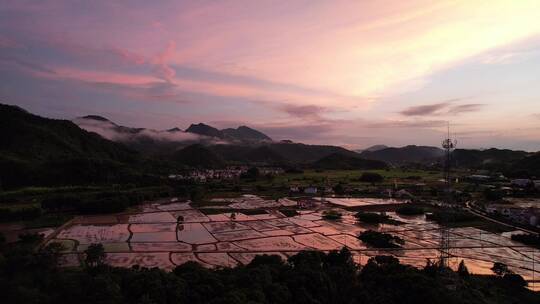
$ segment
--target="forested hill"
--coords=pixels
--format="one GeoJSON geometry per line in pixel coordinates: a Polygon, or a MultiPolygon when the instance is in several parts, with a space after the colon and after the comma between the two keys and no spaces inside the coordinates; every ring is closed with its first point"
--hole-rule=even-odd
{"type": "Polygon", "coordinates": [[[119,180],[132,176],[133,172],[129,165],[136,163],[139,157],[137,153],[120,144],[107,140],[96,134],[81,129],[71,121],[44,118],[29,113],[19,107],[0,104],[0,187],[5,188],[11,188],[20,186],[33,185],[76,184],[119,180]]]}
{"type": "Polygon", "coordinates": [[[71,121],[50,119],[31,114],[18,107],[0,104],[0,152],[3,156],[27,160],[51,160],[55,159],[79,157],[114,160],[124,162],[132,161],[137,157],[137,153],[120,144],[105,139],[97,134],[85,131],[71,121]]]}
{"type": "Polygon", "coordinates": [[[353,170],[364,170],[381,169],[385,169],[389,167],[385,162],[376,160],[370,160],[361,158],[357,156],[346,155],[338,153],[334,153],[320,159],[312,164],[312,167],[319,169],[330,169],[353,170]]]}
{"type": "Polygon", "coordinates": [[[364,151],[360,154],[363,158],[383,161],[391,164],[398,165],[409,163],[429,163],[438,161],[441,156],[442,158],[444,151],[436,147],[408,145],[404,147],[396,148],[392,147],[380,149],[373,151],[364,151]]]}

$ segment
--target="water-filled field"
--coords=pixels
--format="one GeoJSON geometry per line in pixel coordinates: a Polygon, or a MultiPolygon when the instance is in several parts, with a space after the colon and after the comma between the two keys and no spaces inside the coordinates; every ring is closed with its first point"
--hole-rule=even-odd
{"type": "MultiPolygon", "coordinates": [[[[394,213],[386,213],[403,224],[397,225],[370,225],[358,223],[353,212],[335,208],[344,200],[316,204],[311,210],[299,210],[296,215],[288,217],[277,210],[285,204],[290,208],[295,202],[291,200],[270,201],[254,196],[246,196],[236,199],[227,199],[231,203],[227,212],[207,215],[201,210],[192,207],[187,203],[156,203],[144,205],[138,213],[77,218],[72,224],[55,233],[51,242],[61,242],[66,249],[63,260],[67,266],[78,265],[87,246],[92,243],[102,243],[107,251],[107,264],[124,267],[139,265],[145,267],[158,267],[169,270],[188,261],[196,261],[207,267],[225,267],[248,263],[258,254],[277,254],[285,258],[302,250],[337,250],[345,246],[353,251],[355,262],[362,264],[370,257],[383,254],[392,254],[405,263],[420,267],[424,266],[428,259],[435,260],[439,254],[440,225],[426,220],[424,216],[400,216],[394,213]],[[403,248],[391,250],[369,247],[357,238],[358,234],[369,229],[390,233],[405,240],[403,248]],[[331,208],[342,213],[341,220],[323,220],[323,212],[331,208]],[[232,213],[230,208],[249,209],[251,199],[260,211],[255,214],[232,213]]],[[[496,234],[471,227],[451,228],[452,264],[454,268],[463,259],[472,273],[490,274],[493,262],[502,262],[529,281],[540,276],[538,261],[540,253],[509,238],[509,234],[496,234]]],[[[355,201],[346,200],[342,205],[391,204],[397,201],[363,199],[355,201]]]]}

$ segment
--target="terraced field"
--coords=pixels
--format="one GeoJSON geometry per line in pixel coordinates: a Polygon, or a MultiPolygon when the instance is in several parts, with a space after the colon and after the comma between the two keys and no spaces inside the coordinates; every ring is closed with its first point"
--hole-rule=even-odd
{"type": "MultiPolygon", "coordinates": [[[[405,263],[420,267],[425,265],[428,259],[436,259],[439,254],[439,237],[440,225],[425,220],[425,216],[400,216],[394,213],[386,213],[403,224],[399,225],[369,225],[358,223],[352,212],[338,208],[342,201],[336,201],[337,205],[319,201],[309,210],[297,209],[298,215],[287,217],[279,211],[280,202],[266,201],[254,195],[230,200],[230,206],[236,206],[242,210],[249,209],[250,201],[261,211],[256,214],[245,214],[237,212],[226,212],[206,215],[204,210],[191,207],[189,202],[153,203],[144,205],[138,213],[80,217],[52,234],[48,242],[61,242],[66,249],[63,255],[63,263],[67,266],[79,266],[84,251],[90,243],[102,243],[107,253],[107,264],[124,267],[139,265],[145,267],[158,267],[169,270],[188,261],[196,261],[207,267],[228,267],[249,263],[257,254],[277,254],[285,258],[302,250],[337,250],[345,246],[353,251],[355,262],[362,264],[371,256],[390,253],[405,263]],[[370,248],[357,238],[358,234],[369,229],[390,233],[406,240],[401,249],[370,248]],[[343,216],[340,220],[323,220],[323,212],[330,209],[338,210],[343,216]]],[[[509,234],[495,234],[473,227],[461,227],[451,229],[452,258],[451,263],[454,268],[463,259],[471,272],[490,274],[493,261],[507,264],[510,269],[532,282],[540,275],[537,263],[540,256],[534,249],[512,241],[509,234]]],[[[362,204],[382,204],[381,200],[363,200],[362,204]]],[[[289,199],[280,206],[294,207],[289,199]]]]}

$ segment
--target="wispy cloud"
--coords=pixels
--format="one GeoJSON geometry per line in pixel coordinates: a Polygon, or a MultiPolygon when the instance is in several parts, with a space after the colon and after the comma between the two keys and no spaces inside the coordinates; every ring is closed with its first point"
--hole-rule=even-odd
{"type": "Polygon", "coordinates": [[[390,128],[433,128],[445,126],[448,122],[444,120],[381,120],[383,121],[368,122],[363,125],[367,128],[379,128],[383,129],[390,128]]]}
{"type": "Polygon", "coordinates": [[[328,110],[324,107],[313,105],[300,105],[286,104],[279,107],[279,109],[294,117],[303,118],[320,118],[320,115],[324,112],[328,110]]]}
{"type": "Polygon", "coordinates": [[[167,48],[162,52],[154,59],[156,76],[161,79],[165,80],[166,82],[171,83],[174,81],[174,76],[176,75],[176,71],[171,67],[169,65],[169,61],[174,55],[176,48],[176,43],[173,41],[169,41],[167,48]]]}
{"type": "Polygon", "coordinates": [[[404,110],[400,111],[400,114],[407,116],[430,116],[453,115],[457,115],[465,113],[472,112],[480,111],[484,104],[475,103],[465,104],[454,104],[454,103],[463,99],[457,98],[438,103],[430,104],[426,105],[412,106],[404,110]]]}
{"type": "Polygon", "coordinates": [[[485,105],[483,104],[462,104],[460,105],[456,105],[449,108],[447,113],[456,115],[459,114],[471,112],[476,112],[481,110],[485,105]]]}
{"type": "Polygon", "coordinates": [[[424,116],[436,114],[440,113],[440,111],[447,108],[449,104],[448,102],[442,102],[444,103],[439,103],[427,105],[415,106],[410,107],[400,112],[402,115],[409,116],[424,116]]]}

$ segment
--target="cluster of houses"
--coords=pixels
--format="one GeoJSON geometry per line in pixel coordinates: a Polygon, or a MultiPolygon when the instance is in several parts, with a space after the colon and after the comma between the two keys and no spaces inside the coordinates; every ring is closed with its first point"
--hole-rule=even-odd
{"type": "Polygon", "coordinates": [[[540,228],[540,208],[536,207],[522,207],[510,204],[490,204],[485,207],[486,212],[491,215],[496,215],[503,216],[514,222],[540,228]]]}
{"type": "MultiPolygon", "coordinates": [[[[324,196],[331,196],[336,193],[333,188],[328,186],[322,186],[318,187],[312,186],[305,187],[295,186],[291,186],[289,189],[289,193],[292,195],[296,195],[317,196],[315,195],[324,196]]],[[[411,199],[415,196],[405,189],[385,189],[380,191],[380,195],[384,197],[396,198],[407,199],[411,199]]],[[[361,191],[364,189],[356,189],[345,187],[343,192],[347,193],[357,191],[361,191]]]]}
{"type": "Polygon", "coordinates": [[[515,187],[524,188],[535,188],[540,190],[540,180],[524,179],[513,179],[515,180],[511,180],[511,185],[515,187]]]}
{"type": "Polygon", "coordinates": [[[504,175],[500,174],[491,175],[483,174],[475,174],[468,176],[464,179],[471,183],[481,184],[488,188],[497,188],[509,194],[516,192],[522,192],[528,190],[536,190],[540,191],[540,180],[536,180],[523,178],[519,179],[507,179],[504,175]]]}
{"type": "MultiPolygon", "coordinates": [[[[237,166],[233,167],[228,167],[225,169],[205,169],[193,170],[177,174],[172,174],[168,176],[169,179],[174,180],[186,180],[198,182],[203,183],[210,180],[231,180],[240,178],[240,176],[248,171],[249,167],[245,166],[237,166]]],[[[284,169],[277,167],[258,167],[260,175],[275,175],[284,174],[284,169]]]]}
{"type": "Polygon", "coordinates": [[[333,194],[334,190],[330,187],[319,187],[311,186],[305,187],[295,186],[291,186],[288,191],[292,194],[298,194],[315,195],[319,194],[320,195],[324,195],[333,194]]]}
{"type": "Polygon", "coordinates": [[[225,169],[214,169],[194,170],[190,171],[180,174],[174,174],[168,175],[169,179],[176,180],[187,180],[204,183],[209,180],[227,180],[239,178],[241,174],[246,172],[246,170],[235,168],[229,168],[225,169]]]}

